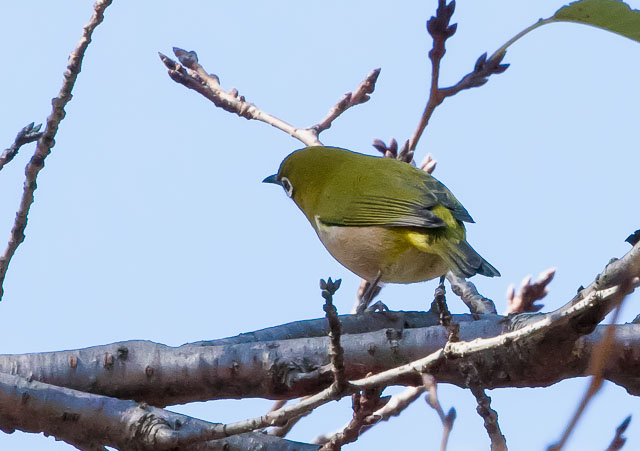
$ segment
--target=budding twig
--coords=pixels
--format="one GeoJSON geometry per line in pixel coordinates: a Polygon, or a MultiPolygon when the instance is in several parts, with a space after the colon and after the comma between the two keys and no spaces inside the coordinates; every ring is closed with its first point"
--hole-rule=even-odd
{"type": "Polygon", "coordinates": [[[258,120],[285,132],[308,146],[323,145],[319,138],[319,134],[330,127],[333,121],[348,109],[354,106],[364,103],[369,100],[369,96],[374,90],[380,69],[373,69],[357,88],[355,92],[345,94],[321,121],[315,125],[305,128],[298,128],[275,116],[268,113],[249,102],[234,87],[228,91],[223,90],[218,76],[207,72],[198,61],[198,57],[195,51],[188,51],[175,47],[173,50],[180,63],[173,60],[162,53],[158,53],[168,72],[171,79],[180,84],[199,93],[211,101],[218,107],[247,119],[258,120]]]}
{"type": "Polygon", "coordinates": [[[417,127],[409,141],[409,151],[415,151],[417,144],[433,113],[446,97],[452,96],[463,90],[481,86],[487,82],[490,75],[501,73],[505,71],[509,65],[500,63],[505,55],[504,51],[499,55],[495,55],[488,59],[486,53],[480,56],[477,60],[473,71],[466,75],[456,84],[447,88],[439,88],[440,63],[446,51],[445,46],[445,41],[456,33],[457,24],[450,25],[450,21],[455,9],[455,0],[446,5],[446,0],[439,0],[436,15],[427,21],[427,30],[433,39],[433,46],[429,54],[432,65],[430,94],[424,111],[417,127]]]}
{"type": "Polygon", "coordinates": [[[47,120],[44,132],[39,137],[37,147],[25,170],[26,176],[21,201],[6,249],[0,258],[0,301],[3,295],[3,284],[10,261],[19,246],[24,240],[28,214],[33,203],[37,177],[44,166],[45,159],[50,153],[55,143],[54,140],[60,123],[66,115],[65,108],[72,97],[71,92],[80,71],[85,52],[90,42],[94,30],[103,21],[105,9],[111,4],[113,0],[98,0],[94,5],[94,11],[90,20],[83,29],[82,37],[69,57],[62,86],[57,96],[52,101],[53,109],[47,120]]]}
{"type": "Polygon", "coordinates": [[[36,125],[32,122],[20,130],[15,139],[13,144],[0,155],[0,170],[16,156],[21,146],[31,142],[36,141],[42,137],[43,132],[40,132],[41,124],[36,125]]]}
{"type": "Polygon", "coordinates": [[[544,298],[548,293],[547,287],[555,276],[556,268],[551,268],[544,271],[540,274],[535,282],[531,283],[531,275],[526,276],[522,281],[517,294],[513,284],[508,287],[506,296],[508,304],[505,314],[532,313],[540,310],[545,306],[542,304],[534,304],[539,300],[544,298]]]}

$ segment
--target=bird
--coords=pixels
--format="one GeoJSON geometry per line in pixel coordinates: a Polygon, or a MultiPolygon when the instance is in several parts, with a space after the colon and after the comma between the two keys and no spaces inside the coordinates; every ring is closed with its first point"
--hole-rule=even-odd
{"type": "Polygon", "coordinates": [[[277,173],[265,178],[262,182],[280,185],[307,218],[323,245],[334,258],[349,270],[374,285],[378,283],[414,283],[442,277],[449,271],[459,277],[467,278],[479,274],[489,277],[500,276],[499,272],[473,249],[466,240],[465,222],[474,223],[467,211],[446,186],[429,174],[405,162],[389,158],[375,157],[336,147],[310,146],[290,153],[282,162],[277,173]]]}

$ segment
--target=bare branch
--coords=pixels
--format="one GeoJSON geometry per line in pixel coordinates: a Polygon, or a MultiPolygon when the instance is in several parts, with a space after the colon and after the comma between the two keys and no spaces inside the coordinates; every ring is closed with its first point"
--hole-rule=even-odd
{"type": "Polygon", "coordinates": [[[94,11],[90,20],[83,29],[82,37],[70,55],[62,86],[56,98],[52,100],[53,109],[46,122],[46,127],[39,139],[36,149],[25,170],[26,178],[22,197],[10,235],[7,247],[0,258],[0,301],[4,293],[3,284],[10,261],[19,245],[24,241],[28,214],[34,199],[34,192],[37,186],[36,181],[38,174],[42,169],[46,158],[55,144],[54,139],[60,123],[65,116],[65,107],[72,97],[71,92],[80,71],[85,52],[91,40],[93,32],[103,19],[105,9],[111,4],[113,0],[98,0],[94,5],[94,11]]]}
{"type": "MultiPolygon", "coordinates": [[[[425,386],[418,386],[416,387],[407,387],[404,391],[390,397],[379,397],[377,403],[380,407],[364,418],[360,417],[358,425],[360,435],[369,430],[377,424],[384,421],[388,421],[391,417],[398,416],[403,411],[425,391],[425,386]]],[[[332,440],[336,435],[344,433],[348,428],[355,429],[355,414],[353,419],[338,431],[331,434],[321,435],[315,438],[312,443],[324,444],[332,440]]]]}
{"type": "Polygon", "coordinates": [[[469,342],[448,342],[443,348],[423,358],[402,366],[382,372],[362,380],[350,382],[353,386],[361,389],[390,384],[399,378],[413,374],[430,373],[435,367],[453,359],[472,362],[475,356],[498,349],[507,352],[512,348],[503,345],[510,342],[516,348],[527,343],[535,348],[541,340],[549,340],[555,333],[565,334],[565,339],[574,344],[569,335],[576,334],[575,339],[592,329],[613,308],[640,283],[640,245],[637,245],[622,258],[611,262],[590,286],[583,290],[573,301],[552,313],[531,318],[527,324],[516,330],[491,338],[480,339],[469,342]]]}
{"type": "Polygon", "coordinates": [[[0,373],[0,409],[3,413],[1,427],[7,432],[17,429],[28,432],[45,433],[84,449],[103,449],[104,445],[125,449],[145,449],[152,450],[175,449],[191,449],[190,444],[202,443],[196,449],[249,449],[251,445],[278,445],[268,448],[283,450],[315,450],[315,446],[291,442],[258,434],[247,434],[229,441],[204,443],[208,437],[225,438],[224,425],[211,423],[132,401],[115,399],[28,380],[18,376],[0,373]]]}
{"type": "Polygon", "coordinates": [[[364,103],[368,101],[375,88],[375,84],[377,80],[381,70],[379,67],[370,72],[367,76],[359,85],[354,93],[348,92],[341,98],[335,106],[331,108],[326,117],[324,118],[318,123],[310,128],[314,130],[318,134],[331,127],[332,122],[340,115],[348,109],[354,106],[364,103]]]}
{"type": "MultiPolygon", "coordinates": [[[[290,419],[283,425],[270,428],[267,432],[268,435],[270,435],[282,438],[286,436],[297,423],[303,418],[313,412],[309,411],[298,416],[290,419]]],[[[270,409],[272,410],[276,410],[286,404],[282,403],[279,407],[270,409]]]]}
{"type": "Polygon", "coordinates": [[[452,325],[452,316],[447,306],[446,301],[445,295],[444,276],[440,277],[440,282],[434,293],[434,299],[431,305],[431,310],[437,312],[440,320],[440,324],[448,328],[452,325]]]}
{"type": "Polygon", "coordinates": [[[477,386],[472,385],[470,388],[478,403],[477,410],[478,414],[483,418],[485,427],[491,441],[491,451],[507,451],[506,438],[502,434],[498,422],[498,413],[490,407],[491,398],[486,395],[485,391],[477,386]]]}
{"type": "Polygon", "coordinates": [[[496,314],[497,312],[495,305],[491,299],[486,298],[478,293],[477,289],[473,283],[457,276],[449,271],[446,275],[447,280],[449,281],[453,292],[461,298],[473,314],[496,314]]]}
{"type": "Polygon", "coordinates": [[[209,75],[198,62],[197,55],[193,50],[189,52],[175,47],[174,52],[182,64],[176,62],[160,52],[159,57],[168,69],[168,73],[172,80],[198,92],[211,101],[218,107],[247,119],[252,119],[264,122],[287,133],[307,145],[322,145],[313,132],[305,129],[299,129],[288,123],[258,108],[249,102],[234,89],[227,92],[220,87],[219,78],[215,75],[209,75]]]}
{"type": "Polygon", "coordinates": [[[619,451],[623,447],[626,442],[626,438],[622,435],[626,430],[631,420],[631,415],[629,415],[623,421],[616,429],[616,433],[613,440],[609,446],[605,451],[619,451]]]}
{"type": "Polygon", "coordinates": [[[302,142],[307,146],[323,145],[319,138],[319,134],[330,127],[333,121],[346,110],[356,105],[364,103],[369,100],[369,94],[373,93],[380,69],[374,69],[358,87],[354,93],[347,93],[339,101],[319,123],[307,128],[298,128],[262,110],[250,103],[234,88],[228,91],[222,90],[218,76],[209,73],[199,64],[197,55],[195,51],[187,51],[174,47],[173,51],[180,62],[180,64],[160,52],[159,57],[167,68],[170,78],[176,82],[203,95],[218,107],[245,118],[261,121],[283,131],[302,142]]]}
{"type": "Polygon", "coordinates": [[[388,401],[388,397],[383,400],[380,396],[382,389],[374,389],[366,390],[361,394],[356,392],[352,397],[352,402],[353,416],[350,422],[341,430],[327,437],[323,436],[317,437],[313,443],[323,443],[321,451],[328,451],[339,450],[344,445],[356,441],[363,431],[368,417],[388,401]]]}
{"type": "Polygon", "coordinates": [[[438,413],[443,426],[443,432],[440,449],[441,451],[445,451],[447,447],[448,441],[456,416],[456,410],[452,407],[446,415],[442,408],[437,395],[437,384],[434,377],[428,374],[423,374],[424,387],[428,392],[424,400],[438,413]]]}
{"type": "MultiPolygon", "coordinates": [[[[417,314],[390,312],[383,315],[366,313],[352,317],[365,323],[361,330],[381,329],[357,335],[358,327],[343,317],[340,322],[350,329],[341,338],[347,380],[361,379],[372,371],[382,371],[356,387],[360,390],[389,384],[422,385],[421,373],[431,373],[441,382],[452,383],[464,387],[468,385],[460,370],[460,362],[472,363],[480,370],[479,383],[484,388],[550,385],[561,380],[586,374],[595,343],[601,340],[605,327],[595,327],[621,298],[633,290],[640,281],[640,242],[622,258],[612,261],[590,286],[581,290],[575,298],[556,311],[545,314],[525,314],[506,317],[488,315],[475,321],[470,315],[452,315],[452,319],[460,328],[460,342],[450,342],[434,313],[417,314]],[[400,362],[412,362],[396,368],[400,362]],[[559,365],[548,365],[553,359],[559,365]]],[[[333,379],[327,350],[330,345],[324,318],[324,328],[313,326],[320,321],[306,321],[276,328],[277,332],[261,331],[230,339],[190,344],[175,348],[144,341],[134,341],[77,350],[33,354],[0,356],[0,372],[14,373],[52,384],[110,396],[137,399],[159,406],[201,400],[244,397],[290,399],[315,393],[329,386],[333,379]],[[298,341],[293,337],[304,337],[308,324],[310,337],[298,341]],[[175,373],[190,375],[177,381],[175,373]],[[255,342],[253,335],[265,341],[255,342]]],[[[627,324],[615,327],[616,335],[624,346],[613,348],[603,376],[635,394],[640,392],[640,381],[634,366],[640,362],[640,325],[627,324]]]]}
{"type": "Polygon", "coordinates": [[[330,277],[326,283],[322,278],[320,281],[321,292],[322,296],[325,300],[324,310],[330,327],[330,346],[329,353],[331,360],[332,371],[334,379],[334,384],[337,390],[342,390],[347,387],[347,382],[345,374],[344,359],[344,350],[341,345],[340,340],[342,335],[340,322],[338,318],[337,311],[332,302],[333,296],[340,286],[341,280],[339,279],[334,282],[330,277]]]}
{"type": "Polygon", "coordinates": [[[32,122],[20,130],[15,139],[13,144],[0,155],[0,170],[16,156],[21,146],[25,145],[25,144],[36,141],[41,138],[43,134],[40,130],[42,123],[35,126],[33,122],[32,122]]]}
{"type": "Polygon", "coordinates": [[[548,293],[547,287],[554,277],[557,268],[551,268],[542,272],[534,283],[531,283],[531,276],[529,275],[524,278],[517,293],[512,283],[507,289],[507,297],[508,305],[505,314],[527,313],[532,313],[540,310],[545,306],[542,304],[534,304],[539,300],[544,298],[548,293]]]}
{"type": "Polygon", "coordinates": [[[500,64],[506,53],[504,52],[487,60],[486,53],[480,56],[476,62],[474,70],[461,79],[456,85],[446,88],[439,88],[440,63],[445,53],[445,41],[456,33],[457,24],[449,25],[455,8],[455,0],[446,5],[446,0],[439,0],[436,15],[427,22],[427,30],[433,39],[433,46],[429,54],[432,65],[430,94],[425,109],[417,127],[410,140],[409,151],[415,151],[417,144],[435,109],[443,102],[445,98],[454,95],[462,90],[480,86],[486,83],[490,75],[504,72],[508,68],[508,64],[500,64]]]}
{"type": "Polygon", "coordinates": [[[388,421],[391,417],[398,416],[403,411],[425,391],[425,386],[418,386],[416,387],[408,387],[400,393],[392,396],[383,406],[374,412],[365,419],[363,429],[359,432],[362,433],[368,430],[376,424],[382,421],[388,421]]]}

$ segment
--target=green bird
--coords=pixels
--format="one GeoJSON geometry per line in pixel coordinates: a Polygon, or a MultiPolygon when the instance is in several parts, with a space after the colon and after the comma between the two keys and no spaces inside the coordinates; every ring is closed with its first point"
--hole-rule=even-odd
{"type": "Polygon", "coordinates": [[[263,182],[279,184],[306,216],[323,244],[333,257],[348,269],[374,285],[379,282],[410,283],[428,280],[442,276],[450,270],[459,277],[470,277],[478,273],[492,278],[501,274],[467,243],[464,222],[474,222],[467,211],[446,186],[429,174],[401,161],[393,159],[370,156],[334,147],[312,146],[293,152],[283,160],[277,174],[265,178],[263,182]]]}

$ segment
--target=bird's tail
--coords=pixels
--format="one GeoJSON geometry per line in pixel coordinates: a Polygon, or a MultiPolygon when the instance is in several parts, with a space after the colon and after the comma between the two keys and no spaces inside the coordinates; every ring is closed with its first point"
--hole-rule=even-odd
{"type": "Polygon", "coordinates": [[[440,255],[447,263],[451,271],[457,276],[467,278],[476,274],[480,274],[489,277],[493,277],[500,276],[499,271],[483,258],[463,239],[459,241],[455,240],[447,241],[447,245],[445,251],[440,255]]]}

